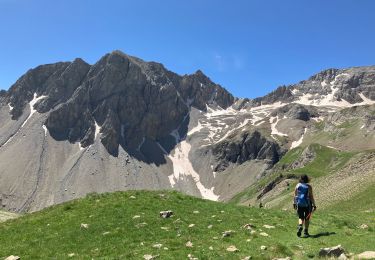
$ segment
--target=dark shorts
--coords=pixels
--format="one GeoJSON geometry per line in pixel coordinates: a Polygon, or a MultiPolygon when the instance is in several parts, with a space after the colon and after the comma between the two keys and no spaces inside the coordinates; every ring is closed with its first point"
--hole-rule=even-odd
{"type": "Polygon", "coordinates": [[[301,219],[305,220],[310,218],[310,214],[312,211],[311,207],[298,207],[297,212],[299,219],[301,219]]]}

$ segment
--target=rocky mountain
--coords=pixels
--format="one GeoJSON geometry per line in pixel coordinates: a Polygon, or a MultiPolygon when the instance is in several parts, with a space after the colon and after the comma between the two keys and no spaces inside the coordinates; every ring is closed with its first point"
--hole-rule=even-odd
{"type": "MultiPolygon", "coordinates": [[[[32,211],[94,192],[136,189],[176,189],[192,195],[214,200],[228,200],[253,184],[272,169],[288,151],[305,144],[312,138],[314,131],[329,131],[331,125],[350,117],[363,120],[364,126],[360,130],[369,137],[355,149],[364,149],[375,144],[371,130],[374,124],[373,115],[364,112],[356,114],[360,107],[367,107],[375,103],[375,67],[362,67],[339,70],[333,69],[324,71],[294,85],[280,87],[266,96],[250,100],[235,98],[224,88],[214,83],[199,70],[195,74],[180,76],[168,70],[158,63],[144,61],[117,51],[104,55],[95,65],[90,65],[80,59],[41,66],[30,70],[6,91],[0,92],[0,204],[5,209],[15,211],[32,211]],[[325,125],[323,129],[317,129],[323,121],[325,125]]],[[[331,139],[329,145],[336,145],[331,139]]]]}

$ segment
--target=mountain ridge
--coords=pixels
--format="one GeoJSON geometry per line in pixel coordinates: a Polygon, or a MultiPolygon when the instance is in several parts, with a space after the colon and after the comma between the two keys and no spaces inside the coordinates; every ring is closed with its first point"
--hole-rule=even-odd
{"type": "Polygon", "coordinates": [[[226,90],[212,81],[199,70],[193,74],[181,76],[168,70],[160,63],[144,61],[117,51],[105,55],[92,66],[77,58],[72,62],[43,65],[28,71],[6,92],[1,92],[0,101],[0,160],[0,204],[6,209],[14,211],[34,211],[50,205],[83,196],[87,193],[134,189],[174,189],[196,196],[214,200],[229,200],[267,175],[283,156],[292,149],[315,142],[330,146],[340,146],[339,140],[350,151],[350,144],[361,138],[366,141],[356,143],[355,149],[359,150],[375,143],[371,130],[375,120],[371,115],[371,110],[354,108],[375,105],[375,66],[337,70],[326,70],[294,85],[280,87],[266,96],[256,99],[237,99],[226,90]],[[340,135],[348,135],[351,130],[354,134],[352,138],[341,139],[340,135]],[[345,123],[345,118],[358,123],[345,123]]]}

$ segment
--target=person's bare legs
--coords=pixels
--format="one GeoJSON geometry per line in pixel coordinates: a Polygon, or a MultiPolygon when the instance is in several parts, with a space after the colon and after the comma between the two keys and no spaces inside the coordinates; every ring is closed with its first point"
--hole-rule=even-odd
{"type": "Polygon", "coordinates": [[[298,223],[298,225],[297,236],[300,237],[303,229],[304,220],[299,218],[298,223]]]}
{"type": "Polygon", "coordinates": [[[308,229],[309,227],[309,219],[306,219],[304,222],[305,229],[304,230],[304,234],[307,238],[309,235],[308,229]]]}

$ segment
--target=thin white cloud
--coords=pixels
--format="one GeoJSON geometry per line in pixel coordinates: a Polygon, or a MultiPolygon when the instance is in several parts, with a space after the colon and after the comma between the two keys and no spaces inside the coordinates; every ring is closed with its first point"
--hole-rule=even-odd
{"type": "Polygon", "coordinates": [[[214,62],[217,69],[217,70],[222,71],[224,71],[226,67],[226,63],[222,55],[216,53],[215,55],[214,53],[214,62]]]}
{"type": "Polygon", "coordinates": [[[218,53],[214,53],[213,55],[213,59],[214,65],[218,71],[223,72],[223,71],[232,70],[240,70],[244,68],[245,66],[245,61],[240,55],[234,54],[226,56],[223,55],[218,53]]]}

